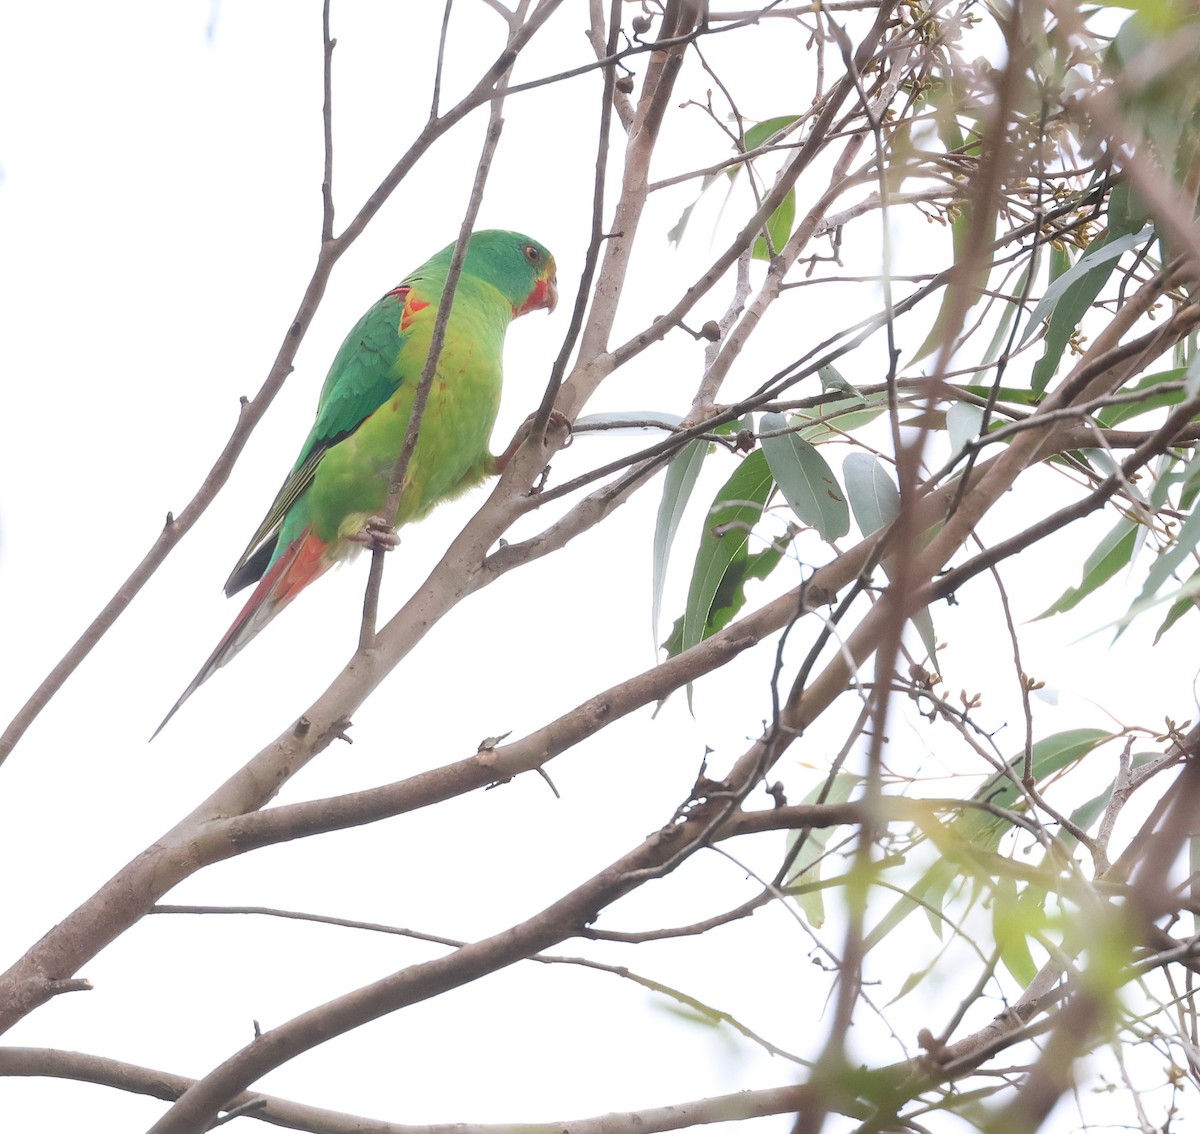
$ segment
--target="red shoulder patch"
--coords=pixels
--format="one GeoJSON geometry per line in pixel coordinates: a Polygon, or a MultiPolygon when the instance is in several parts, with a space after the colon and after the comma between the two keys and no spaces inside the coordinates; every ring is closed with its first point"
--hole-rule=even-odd
{"type": "Polygon", "coordinates": [[[407,330],[418,312],[430,306],[429,302],[409,293],[411,289],[403,289],[407,292],[400,324],[401,330],[407,330]]]}

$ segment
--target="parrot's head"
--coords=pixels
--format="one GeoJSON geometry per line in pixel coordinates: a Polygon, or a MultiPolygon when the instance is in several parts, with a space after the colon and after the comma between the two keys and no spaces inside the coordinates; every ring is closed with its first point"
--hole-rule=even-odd
{"type": "Polygon", "coordinates": [[[553,310],[557,302],[556,263],[551,253],[537,241],[521,233],[498,230],[485,230],[472,234],[464,267],[464,271],[490,282],[512,302],[513,318],[538,309],[553,310]]]}

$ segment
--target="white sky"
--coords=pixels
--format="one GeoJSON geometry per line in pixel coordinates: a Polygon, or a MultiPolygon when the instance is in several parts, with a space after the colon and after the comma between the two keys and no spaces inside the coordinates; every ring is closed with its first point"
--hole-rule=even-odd
{"type": "MultiPolygon", "coordinates": [[[[266,373],[315,261],[320,215],[320,37],[316,4],[97,4],[6,5],[0,48],[0,311],[0,637],[0,716],[6,721],[149,547],[167,512],[185,505],[266,373]]],[[[145,740],[237,611],[220,586],[304,438],[328,363],[346,330],[370,303],[457,232],[484,118],[480,115],[434,150],[338,266],[290,380],[220,497],[0,770],[0,959],[6,964],[222,781],[325,687],[353,650],[366,560],[326,578],[195,696],[152,747],[145,740]]],[[[536,911],[662,824],[689,788],[707,744],[719,774],[767,715],[763,658],[743,658],[715,702],[698,686],[696,720],[676,696],[652,727],[645,711],[550,766],[561,801],[535,776],[388,823],[255,853],[201,872],[166,900],[276,906],[383,922],[450,936],[479,937],[536,911]]],[[[404,1122],[566,1119],[790,1081],[789,1067],[725,1033],[679,1023],[645,991],[603,974],[526,965],[338,1040],[267,1077],[260,1088],[305,1102],[404,1122]]],[[[335,746],[286,787],[284,801],[347,792],[463,757],[485,736],[524,733],[653,660],[648,587],[656,487],[564,553],[513,575],[456,609],[356,717],[353,747],[335,746]]],[[[263,919],[148,918],[83,969],[97,990],[57,999],[13,1030],[4,1041],[102,1053],[175,1072],[201,1074],[264,1028],[437,950],[401,939],[263,919]]],[[[557,253],[563,301],[554,316],[521,320],[510,335],[497,450],[536,403],[567,324],[587,235],[595,76],[543,98],[513,98],[479,225],[527,230],[557,253]]],[[[335,176],[339,229],[417,131],[426,111],[439,5],[335,4],[335,176]]],[[[789,1049],[810,1049],[823,1006],[805,935],[778,909],[700,941],[585,952],[687,990],[789,1049]]],[[[1107,617],[1097,606],[1030,629],[1026,669],[1061,691],[1060,727],[1192,714],[1191,668],[1126,664],[1097,637],[1069,655],[1064,648],[1107,617]]],[[[706,260],[720,204],[714,192],[677,253],[664,236],[695,191],[686,185],[651,204],[619,334],[659,312],[706,260]]],[[[66,1082],[0,1080],[0,1110],[17,1129],[136,1130],[152,1123],[162,1104],[66,1082]]],[[[735,866],[705,861],[636,894],[601,924],[632,930],[707,916],[758,891],[735,866]]],[[[682,410],[702,349],[688,340],[652,353],[615,376],[588,409],[682,410]]],[[[983,588],[972,603],[936,612],[951,688],[1005,688],[1006,643],[980,650],[970,629],[995,611],[983,588]]],[[[383,607],[395,611],[484,497],[478,492],[406,531],[387,568],[383,607]]],[[[744,359],[733,384],[743,391],[849,318],[843,306],[780,319],[744,359]]],[[[500,44],[501,24],[484,5],[459,3],[446,83],[451,99],[500,44]]],[[[582,5],[567,5],[516,78],[587,60],[582,5]]],[[[1071,560],[1090,537],[1075,531],[1052,542],[1015,595],[1019,619],[1031,618],[1075,578],[1042,583],[1044,564],[1071,560]]],[[[724,157],[725,145],[698,111],[671,111],[680,140],[657,174],[724,157]]],[[[794,800],[815,784],[836,744],[836,725],[798,750],[782,773],[794,800]]],[[[581,438],[554,462],[556,482],[627,449],[630,441],[581,438]]],[[[741,107],[752,118],[800,109],[783,68],[741,107]]],[[[680,537],[664,617],[678,613],[699,516],[680,537]]],[[[1020,743],[1020,719],[1001,693],[988,722],[1020,743]]],[[[905,728],[900,767],[942,760],[905,728]]],[[[783,841],[748,852],[768,875],[783,841]]],[[[759,46],[802,51],[775,27],[759,46]]],[[[1120,645],[1143,647],[1151,628],[1134,627],[1120,645]]],[[[901,1058],[895,1043],[873,1057],[901,1058]]]]}

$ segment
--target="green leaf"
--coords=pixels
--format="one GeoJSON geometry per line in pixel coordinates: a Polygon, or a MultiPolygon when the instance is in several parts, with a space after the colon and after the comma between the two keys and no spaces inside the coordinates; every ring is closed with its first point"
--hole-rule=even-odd
{"type": "Polygon", "coordinates": [[[743,136],[746,151],[752,151],[763,145],[774,136],[793,124],[799,119],[800,115],[784,115],[775,117],[759,122],[745,131],[743,136]]]}
{"type": "MultiPolygon", "coordinates": [[[[1101,743],[1111,738],[1110,731],[1092,728],[1078,728],[1049,735],[1034,743],[1031,750],[1030,771],[1035,781],[1041,781],[1079,761],[1101,743]]],[[[974,799],[1012,810],[1023,810],[1025,797],[1019,785],[1024,774],[1024,754],[1011,758],[1008,764],[1011,774],[997,772],[974,795],[974,799]]],[[[1006,820],[972,808],[956,818],[951,826],[976,847],[994,852],[1010,825],[1006,820]]]]}
{"type": "MultiPolygon", "coordinates": [[[[1072,823],[1082,831],[1088,831],[1108,805],[1112,795],[1114,784],[1109,784],[1104,790],[1075,809],[1069,817],[1072,823]]],[[[1162,754],[1157,752],[1134,753],[1130,759],[1132,769],[1138,769],[1162,754]]],[[[1069,846],[1075,845],[1076,840],[1070,832],[1064,829],[1060,833],[1058,838],[1069,846]]]]}
{"type": "Polygon", "coordinates": [[[1197,594],[1200,590],[1200,567],[1189,578],[1181,589],[1181,597],[1177,598],[1170,608],[1166,617],[1157,631],[1154,640],[1154,645],[1185,614],[1194,608],[1200,608],[1200,602],[1197,598],[1197,594]]]}
{"type": "Polygon", "coordinates": [[[866,404],[866,400],[856,388],[831,364],[826,364],[818,369],[817,373],[823,392],[837,392],[849,395],[852,398],[856,399],[859,404],[866,404]]]}
{"type": "Polygon", "coordinates": [[[1096,420],[1105,428],[1112,428],[1125,421],[1156,409],[1177,404],[1183,401],[1186,395],[1182,389],[1157,393],[1151,393],[1156,386],[1166,383],[1183,381],[1186,373],[1185,367],[1146,376],[1135,384],[1122,390],[1122,394],[1147,391],[1147,397],[1141,401],[1105,407],[1096,414],[1096,420]]]}
{"type": "Polygon", "coordinates": [[[657,516],[653,542],[652,623],[652,632],[657,642],[661,612],[661,603],[670,551],[680,521],[710,447],[708,442],[692,441],[675,456],[668,466],[657,516]]]}
{"type": "Polygon", "coordinates": [[[678,221],[668,232],[668,239],[670,243],[676,246],[680,244],[693,212],[703,195],[718,178],[718,174],[710,173],[703,178],[700,191],[694,201],[684,209],[678,221]]]}
{"type": "Polygon", "coordinates": [[[1096,590],[1110,579],[1131,560],[1139,527],[1135,522],[1121,518],[1110,532],[1106,534],[1084,563],[1081,581],[1078,587],[1070,587],[1049,607],[1039,615],[1035,621],[1072,609],[1084,598],[1096,590]]]}
{"type": "Polygon", "coordinates": [[[1165,594],[1136,601],[1122,617],[1097,629],[1096,633],[1111,626],[1122,632],[1129,625],[1148,610],[1167,602],[1177,603],[1200,593],[1200,573],[1196,573],[1185,583],[1178,588],[1165,594]]]}
{"type": "MultiPolygon", "coordinates": [[[[830,827],[788,832],[787,846],[789,853],[801,835],[805,836],[804,843],[794,859],[784,885],[790,887],[802,882],[806,887],[804,891],[793,895],[793,899],[811,927],[818,930],[824,924],[825,916],[821,889],[815,886],[807,887],[821,879],[821,860],[831,837],[838,828],[830,827]]],[[[850,773],[838,773],[829,780],[810,791],[801,802],[805,804],[844,803],[862,779],[858,776],[850,773]]]]}
{"type": "Polygon", "coordinates": [[[1181,509],[1191,509],[1200,497],[1200,452],[1189,461],[1182,474],[1181,479],[1179,505],[1181,509]]]}
{"type": "Polygon", "coordinates": [[[762,450],[756,450],[743,459],[713,500],[697,553],[684,614],[676,623],[672,635],[664,645],[671,657],[692,647],[728,623],[744,603],[744,583],[752,578],[763,578],[779,561],[787,544],[781,540],[752,556],[747,549],[752,529],[759,520],[774,481],[762,450]]]}
{"type": "MultiPolygon", "coordinates": [[[[1009,330],[1015,315],[1023,310],[1017,298],[1024,294],[1029,279],[1036,266],[1036,257],[1022,268],[1014,287],[1012,295],[1006,298],[1001,316],[991,340],[981,359],[980,364],[973,372],[978,376],[985,372],[998,357],[1002,346],[1009,341],[1009,330]]],[[[990,397],[991,386],[983,387],[982,397],[990,397]]],[[[1054,257],[1058,250],[1052,250],[1051,258],[1053,274],[1054,257]]],[[[1028,397],[1030,392],[1021,390],[1021,394],[1028,397]]]]}
{"type": "Polygon", "coordinates": [[[1154,231],[1148,227],[1139,232],[1116,236],[1111,229],[1101,238],[1091,244],[1074,266],[1051,283],[1033,313],[1021,339],[1022,346],[1045,319],[1049,320],[1044,354],[1032,370],[1032,390],[1038,394],[1043,393],[1058,366],[1068,341],[1101,291],[1122,255],[1148,240],[1154,231]]]}
{"type": "MultiPolygon", "coordinates": [[[[992,900],[993,934],[1003,964],[1022,987],[1026,987],[1036,975],[1038,969],[1028,945],[1028,938],[1044,927],[1046,919],[1040,904],[1031,903],[1027,898],[1029,890],[1019,895],[1014,879],[1002,877],[997,880],[992,900]]],[[[1045,895],[1042,891],[1041,899],[1044,903],[1045,895]]]]}
{"type": "MultiPolygon", "coordinates": [[[[847,455],[843,463],[843,472],[847,493],[856,522],[865,538],[892,521],[899,512],[900,498],[898,490],[881,462],[872,454],[855,450],[847,455]]],[[[912,622],[922,640],[930,662],[936,666],[937,654],[935,632],[929,608],[925,607],[913,614],[912,622]]],[[[886,558],[881,565],[890,578],[889,563],[886,558]]]]}
{"type": "Polygon", "coordinates": [[[800,437],[782,414],[763,414],[761,422],[761,446],[771,473],[792,510],[802,522],[815,528],[826,542],[836,539],[849,532],[849,509],[845,498],[830,467],[814,446],[800,437]]]}
{"type": "MultiPolygon", "coordinates": [[[[950,333],[958,333],[958,328],[950,326],[950,321],[958,304],[956,289],[966,287],[972,296],[963,315],[970,311],[983,295],[992,267],[990,259],[986,256],[972,279],[964,281],[956,279],[946,288],[940,308],[929,333],[910,361],[914,363],[926,357],[941,345],[943,339],[950,333]]],[[[954,262],[958,263],[964,260],[972,231],[982,223],[976,216],[976,210],[972,202],[968,201],[963,206],[952,224],[952,242],[954,262]]],[[[997,214],[992,209],[987,222],[991,227],[986,243],[990,243],[995,231],[997,214]]]]}
{"type": "Polygon", "coordinates": [[[753,259],[768,261],[782,250],[791,234],[796,211],[794,190],[789,190],[779,205],[767,220],[766,228],[770,238],[770,246],[763,236],[756,237],[751,254],[753,259]]]}
{"type": "MultiPolygon", "coordinates": [[[[1021,406],[1036,405],[1040,399],[1030,391],[1011,387],[1000,387],[997,391],[997,397],[999,401],[1021,406]]],[[[992,387],[988,385],[969,384],[962,388],[967,392],[983,398],[991,397],[992,387]]]]}
{"type": "Polygon", "coordinates": [[[865,538],[893,521],[900,509],[900,496],[897,488],[880,460],[871,453],[857,450],[847,454],[843,462],[843,473],[848,498],[857,524],[865,538]]]}
{"type": "Polygon", "coordinates": [[[1040,322],[1050,317],[1066,292],[1092,272],[1107,266],[1109,271],[1121,255],[1150,239],[1154,231],[1148,226],[1139,232],[1126,234],[1112,241],[1102,238],[1093,242],[1071,269],[1053,281],[1034,310],[1031,320],[1018,345],[1023,345],[1032,335],[1040,322]]]}
{"type": "Polygon", "coordinates": [[[981,431],[985,415],[983,408],[966,401],[955,401],[947,408],[946,421],[952,452],[956,456],[962,453],[970,442],[976,438],[981,431]]]}
{"type": "MultiPolygon", "coordinates": [[[[1004,860],[994,856],[1011,823],[980,809],[971,808],[964,811],[942,827],[935,821],[921,826],[943,855],[887,912],[864,938],[864,951],[869,951],[887,937],[894,928],[918,908],[926,908],[936,932],[939,924],[933,914],[941,908],[954,882],[972,876],[972,863],[982,857],[985,861],[984,869],[993,877],[1002,869],[1004,860]]],[[[1080,728],[1053,734],[1034,743],[1031,754],[1031,774],[1039,781],[1078,762],[1112,734],[1103,730],[1080,728]]],[[[1019,785],[1025,769],[1023,753],[1009,760],[1011,775],[997,772],[972,797],[977,801],[986,801],[1002,808],[1019,811],[1024,808],[1024,797],[1019,785]]]]}
{"type": "MultiPolygon", "coordinates": [[[[773,135],[795,122],[799,116],[791,115],[769,119],[750,128],[744,135],[745,147],[747,151],[755,149],[763,144],[773,135]]],[[[695,208],[704,194],[720,175],[716,173],[710,173],[703,178],[700,191],[695,200],[684,209],[677,222],[668,232],[668,241],[677,247],[681,242],[695,208]]],[[[744,164],[740,162],[726,169],[726,175],[732,188],[732,183],[744,164]]],[[[771,229],[772,241],[776,241],[776,233],[771,229]]],[[[792,217],[794,220],[794,198],[792,204],[792,217]]],[[[788,224],[790,236],[791,219],[788,224]]],[[[782,245],[776,243],[777,249],[782,245]]]]}
{"type": "Polygon", "coordinates": [[[947,859],[936,863],[911,887],[895,902],[865,937],[863,945],[864,953],[869,951],[884,940],[902,922],[912,913],[919,909],[926,909],[934,931],[940,935],[940,923],[935,913],[942,908],[946,893],[961,877],[955,865],[947,859]]]}
{"type": "Polygon", "coordinates": [[[1200,540],[1200,507],[1194,509],[1180,528],[1173,544],[1159,555],[1151,566],[1138,601],[1142,602],[1152,597],[1183,562],[1192,554],[1200,540]]]}
{"type": "Polygon", "coordinates": [[[1144,203],[1134,191],[1128,182],[1122,181],[1115,186],[1110,194],[1107,214],[1110,233],[1120,236],[1136,232],[1144,228],[1151,219],[1150,214],[1144,203]]]}
{"type": "Polygon", "coordinates": [[[876,419],[887,407],[887,394],[883,392],[866,397],[854,391],[852,396],[827,402],[812,408],[794,411],[791,415],[792,426],[799,426],[798,435],[811,444],[818,445],[831,440],[845,440],[844,435],[852,432],[876,419]],[[832,428],[831,423],[836,423],[837,428],[832,428]]]}

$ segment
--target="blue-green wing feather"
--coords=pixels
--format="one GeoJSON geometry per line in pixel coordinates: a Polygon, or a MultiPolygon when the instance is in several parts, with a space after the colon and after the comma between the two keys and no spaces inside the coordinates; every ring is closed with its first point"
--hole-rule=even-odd
{"type": "Polygon", "coordinates": [[[288,511],[308,487],[325,452],[351,434],[395,393],[406,376],[397,371],[396,361],[411,331],[401,325],[409,289],[403,286],[388,293],[367,311],[343,341],[322,388],[316,420],[292,469],[263,520],[224,585],[228,596],[260,579],[274,557],[280,527],[288,511]]]}

